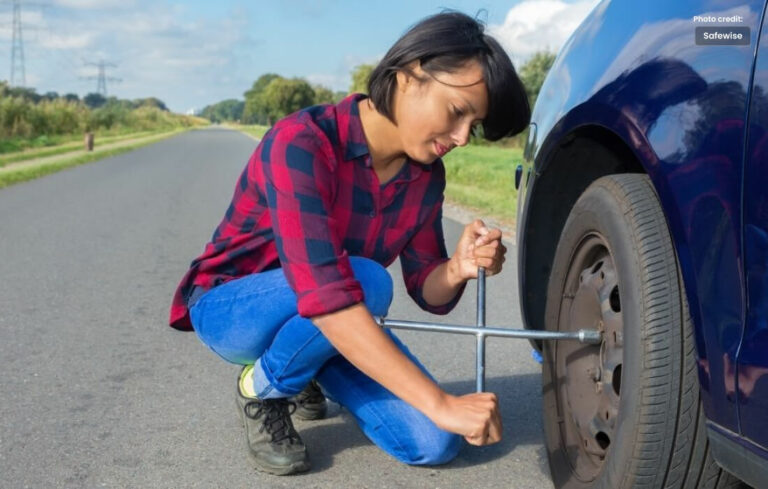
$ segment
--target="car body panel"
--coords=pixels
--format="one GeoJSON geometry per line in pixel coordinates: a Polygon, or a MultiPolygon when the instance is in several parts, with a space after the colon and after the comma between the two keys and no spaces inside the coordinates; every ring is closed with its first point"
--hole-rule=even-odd
{"type": "Polygon", "coordinates": [[[739,393],[739,417],[741,425],[741,434],[753,442],[763,447],[768,447],[768,31],[768,26],[764,21],[760,38],[760,45],[755,69],[749,117],[749,132],[745,163],[744,204],[744,250],[747,296],[747,319],[742,343],[738,356],[738,374],[733,385],[735,391],[739,393]]]}
{"type": "Polygon", "coordinates": [[[746,302],[743,269],[741,221],[742,170],[749,91],[759,29],[766,0],[742,2],[714,1],[651,1],[647,2],[601,1],[563,46],[541,89],[531,119],[535,128],[526,145],[522,184],[518,196],[518,250],[521,310],[526,328],[538,328],[526,303],[525,293],[529,292],[526,274],[528,215],[537,180],[546,168],[559,145],[580,128],[591,126],[603,128],[622,140],[652,180],[667,220],[680,263],[695,330],[702,400],[708,419],[734,432],[739,432],[736,396],[728,390],[725,359],[734,364],[744,323],[746,302]],[[705,46],[695,45],[693,16],[739,16],[752,32],[749,46],[705,46]]]}

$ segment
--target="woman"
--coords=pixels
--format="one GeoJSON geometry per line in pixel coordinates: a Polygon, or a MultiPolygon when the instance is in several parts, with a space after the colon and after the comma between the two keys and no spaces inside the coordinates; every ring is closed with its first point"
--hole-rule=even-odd
{"type": "Polygon", "coordinates": [[[524,130],[531,114],[525,92],[507,55],[474,19],[458,12],[446,12],[423,19],[401,37],[372,72],[368,87],[370,96],[353,93],[337,104],[324,104],[303,109],[278,121],[262,139],[239,178],[233,200],[202,255],[194,260],[178,287],[171,310],[171,325],[179,330],[193,327],[202,342],[224,359],[243,366],[237,381],[237,408],[245,429],[248,446],[257,469],[276,474],[288,474],[309,469],[307,451],[289,417],[298,408],[305,419],[324,416],[325,395],[348,409],[369,439],[397,459],[408,464],[443,464],[457,455],[463,437],[473,446],[499,442],[502,428],[496,397],[492,392],[453,396],[441,390],[433,377],[392,331],[378,327],[372,315],[385,316],[392,300],[393,283],[385,268],[399,256],[408,293],[425,311],[446,315],[459,300],[469,279],[476,278],[478,265],[486,268],[487,277],[499,273],[505,260],[501,232],[476,221],[465,227],[454,254],[448,258],[441,223],[445,171],[441,157],[453,148],[467,144],[471,132],[482,124],[485,139],[495,140],[524,130]]]}

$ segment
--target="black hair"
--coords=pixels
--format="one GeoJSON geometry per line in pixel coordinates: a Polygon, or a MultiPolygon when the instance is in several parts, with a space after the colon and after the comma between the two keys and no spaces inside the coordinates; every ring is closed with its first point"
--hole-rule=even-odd
{"type": "Polygon", "coordinates": [[[469,61],[475,59],[482,67],[484,80],[488,93],[488,112],[482,124],[484,138],[493,141],[522,132],[530,122],[531,112],[525,88],[520,80],[508,55],[494,38],[484,33],[484,25],[464,13],[448,10],[427,17],[412,26],[389,50],[373,70],[368,82],[368,93],[377,110],[395,124],[392,108],[397,81],[396,77],[397,71],[405,71],[418,78],[407,65],[416,60],[420,61],[421,69],[431,76],[440,72],[452,73],[462,68],[469,61]]]}

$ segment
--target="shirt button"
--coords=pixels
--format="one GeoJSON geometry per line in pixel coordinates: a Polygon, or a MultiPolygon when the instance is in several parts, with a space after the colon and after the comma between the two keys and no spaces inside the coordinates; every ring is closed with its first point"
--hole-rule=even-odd
{"type": "Polygon", "coordinates": [[[375,217],[376,213],[376,211],[375,210],[371,210],[369,213],[370,218],[371,217],[375,217]]]}

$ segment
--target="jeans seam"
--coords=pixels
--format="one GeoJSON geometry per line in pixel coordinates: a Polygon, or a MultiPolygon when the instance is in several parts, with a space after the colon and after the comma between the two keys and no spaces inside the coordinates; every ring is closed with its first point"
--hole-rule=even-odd
{"type": "Polygon", "coordinates": [[[286,369],[297,356],[306,348],[309,343],[315,339],[318,335],[322,334],[320,330],[317,330],[313,335],[298,348],[294,352],[290,358],[285,362],[281,369],[279,373],[275,373],[274,376],[276,380],[278,376],[282,375],[286,369]]]}

